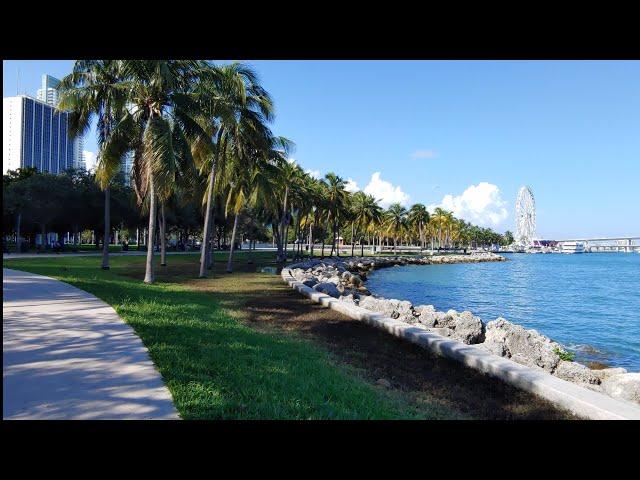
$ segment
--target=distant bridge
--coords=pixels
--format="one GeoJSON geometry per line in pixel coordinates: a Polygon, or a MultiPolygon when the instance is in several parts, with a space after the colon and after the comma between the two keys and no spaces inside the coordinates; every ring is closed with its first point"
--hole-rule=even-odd
{"type": "Polygon", "coordinates": [[[585,245],[585,251],[590,252],[640,252],[640,236],[636,236],[634,237],[613,237],[591,238],[583,238],[556,240],[560,246],[566,242],[583,242],[585,245]]]}

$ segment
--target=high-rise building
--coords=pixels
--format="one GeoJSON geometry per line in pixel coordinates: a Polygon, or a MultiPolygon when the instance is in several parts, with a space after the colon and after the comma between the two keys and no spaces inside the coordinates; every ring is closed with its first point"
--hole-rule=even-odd
{"type": "Polygon", "coordinates": [[[131,172],[133,164],[134,156],[133,151],[128,151],[125,155],[122,160],[121,168],[121,172],[123,175],[125,185],[130,186],[131,182],[131,172]]]}
{"type": "Polygon", "coordinates": [[[60,83],[60,80],[44,73],[42,76],[42,84],[41,88],[37,92],[37,99],[42,101],[52,106],[57,106],[58,101],[59,97],[58,93],[57,88],[60,83]]]}
{"type": "Polygon", "coordinates": [[[79,169],[86,170],[86,162],[84,156],[84,140],[82,136],[74,138],[74,168],[79,169]]]}
{"type": "Polygon", "coordinates": [[[53,106],[25,95],[3,98],[3,172],[12,169],[34,167],[41,171],[53,173],[59,173],[75,165],[73,140],[68,137],[68,113],[58,112],[53,106]]]}
{"type": "MultiPolygon", "coordinates": [[[[56,107],[59,100],[59,94],[57,89],[60,83],[60,80],[47,74],[42,74],[42,80],[41,87],[37,92],[37,98],[51,106],[56,107]]],[[[84,156],[84,141],[81,135],[73,140],[74,158],[74,163],[73,168],[80,169],[86,170],[86,166],[84,156]]]]}

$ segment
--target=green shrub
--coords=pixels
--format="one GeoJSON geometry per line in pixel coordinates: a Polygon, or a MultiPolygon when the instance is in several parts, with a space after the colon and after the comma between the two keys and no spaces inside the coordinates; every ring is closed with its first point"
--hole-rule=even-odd
{"type": "Polygon", "coordinates": [[[556,347],[555,349],[554,347],[554,353],[556,353],[560,358],[562,360],[571,362],[574,361],[575,355],[574,353],[566,351],[556,347]]]}

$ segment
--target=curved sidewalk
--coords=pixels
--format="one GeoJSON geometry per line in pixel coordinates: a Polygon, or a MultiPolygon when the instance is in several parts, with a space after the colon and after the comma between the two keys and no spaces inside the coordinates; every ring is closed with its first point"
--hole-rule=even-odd
{"type": "Polygon", "coordinates": [[[141,340],[110,306],[86,292],[54,279],[30,273],[3,268],[3,419],[179,419],[170,394],[141,340]]]}

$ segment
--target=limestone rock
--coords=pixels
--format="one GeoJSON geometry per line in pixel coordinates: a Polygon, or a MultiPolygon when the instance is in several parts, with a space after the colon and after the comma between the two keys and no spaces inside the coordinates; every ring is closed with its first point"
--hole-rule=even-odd
{"type": "Polygon", "coordinates": [[[592,369],[591,373],[602,381],[614,375],[617,375],[627,373],[627,370],[621,367],[616,368],[608,368],[596,370],[592,369]]]}
{"type": "Polygon", "coordinates": [[[393,299],[381,299],[370,296],[366,296],[360,299],[359,306],[374,311],[382,313],[386,316],[404,321],[411,324],[416,323],[416,317],[414,314],[413,308],[410,302],[393,299]]]}
{"type": "Polygon", "coordinates": [[[486,325],[485,340],[482,346],[493,354],[506,357],[527,366],[538,367],[552,373],[560,361],[560,357],[554,350],[562,351],[564,347],[533,330],[527,330],[521,326],[509,322],[503,318],[499,318],[490,322],[486,325]]]}
{"type": "Polygon", "coordinates": [[[302,282],[304,285],[311,288],[318,284],[318,279],[315,277],[312,277],[308,278],[302,282]]]}
{"type": "Polygon", "coordinates": [[[436,311],[434,305],[418,305],[420,306],[414,307],[414,311],[419,315],[418,320],[420,323],[428,327],[434,327],[436,323],[436,311]]]}
{"type": "Polygon", "coordinates": [[[318,283],[312,288],[317,291],[331,296],[335,298],[340,298],[340,292],[337,287],[334,283],[322,282],[324,283],[318,283]]]}
{"type": "Polygon", "coordinates": [[[613,375],[605,379],[601,384],[604,392],[612,397],[640,404],[640,373],[625,373],[623,374],[613,375]]]}
{"type": "Polygon", "coordinates": [[[561,360],[555,370],[554,375],[560,378],[574,383],[596,385],[600,384],[600,379],[587,367],[579,363],[561,360]]]}
{"type": "Polygon", "coordinates": [[[485,338],[484,326],[480,318],[471,314],[471,312],[466,311],[458,314],[454,317],[454,330],[453,337],[458,339],[467,344],[475,344],[483,342],[485,338]]]}

